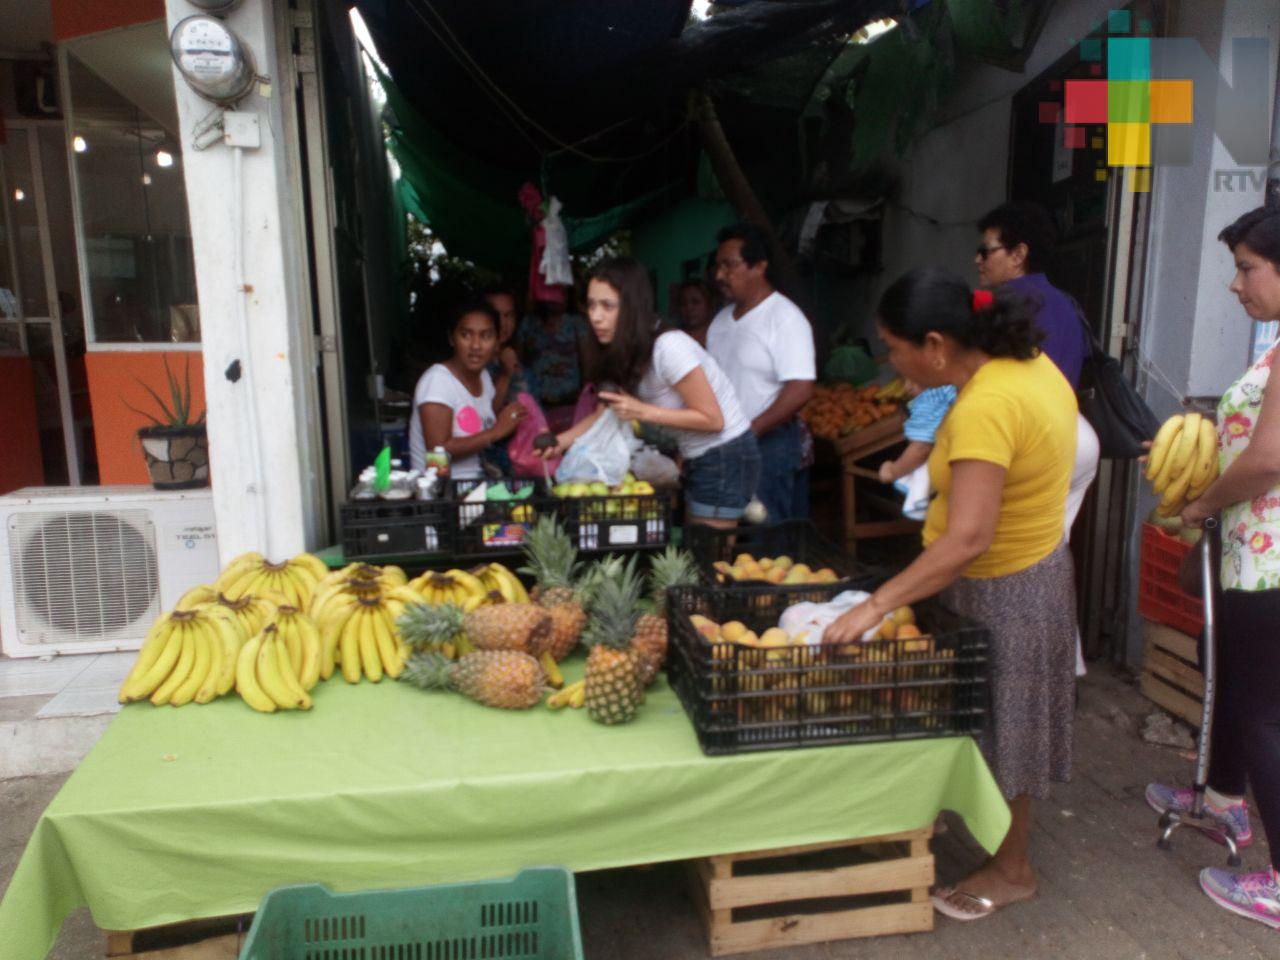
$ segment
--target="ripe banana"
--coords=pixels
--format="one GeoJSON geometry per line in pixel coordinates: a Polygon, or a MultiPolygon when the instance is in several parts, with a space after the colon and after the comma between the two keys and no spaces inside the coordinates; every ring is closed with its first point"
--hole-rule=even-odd
{"type": "Polygon", "coordinates": [[[227,564],[213,585],[216,591],[225,593],[227,588],[245,573],[261,564],[265,558],[259,552],[248,552],[237,557],[227,564]]]}
{"type": "Polygon", "coordinates": [[[373,621],[378,612],[376,607],[367,607],[360,613],[360,626],[358,639],[360,660],[364,675],[374,683],[380,682],[383,677],[383,670],[373,629],[373,621]]]}
{"type": "Polygon", "coordinates": [[[515,599],[508,599],[508,602],[523,603],[529,603],[528,593],[519,578],[510,570],[503,565],[495,562],[490,564],[489,569],[493,571],[497,578],[507,584],[507,589],[501,591],[505,599],[509,595],[515,599]]]}
{"type": "Polygon", "coordinates": [[[175,691],[184,683],[191,672],[196,656],[195,646],[189,624],[183,622],[179,627],[181,650],[177,661],[167,678],[155,689],[150,698],[152,704],[158,706],[169,703],[175,691]]]}
{"type": "Polygon", "coordinates": [[[1200,434],[1199,427],[1202,418],[1200,414],[1195,412],[1191,412],[1185,415],[1182,427],[1179,432],[1177,441],[1171,449],[1169,456],[1172,460],[1172,474],[1175,479],[1180,478],[1186,471],[1197,448],[1200,434]]]}
{"type": "Polygon", "coordinates": [[[290,564],[306,568],[310,573],[312,580],[318,582],[327,576],[331,572],[323,561],[311,553],[303,552],[292,558],[290,564]]]}
{"type": "Polygon", "coordinates": [[[210,626],[220,639],[223,649],[223,662],[216,695],[221,696],[226,694],[234,687],[236,678],[236,663],[242,645],[238,633],[231,620],[224,617],[215,615],[209,618],[210,626]]]}
{"type": "Polygon", "coordinates": [[[122,703],[148,698],[172,672],[177,662],[182,649],[182,634],[179,621],[166,614],[158,619],[145,641],[138,660],[122,685],[118,699],[122,703]]]}
{"type": "Polygon", "coordinates": [[[300,709],[307,700],[298,697],[287,682],[281,667],[287,664],[287,660],[281,658],[284,651],[280,645],[274,627],[267,627],[261,635],[261,642],[256,661],[256,678],[262,689],[279,708],[286,709],[300,709]]]}
{"type": "Polygon", "coordinates": [[[295,614],[294,619],[294,627],[298,634],[303,648],[302,664],[299,670],[299,680],[304,690],[309,691],[314,688],[321,676],[324,647],[317,629],[310,619],[301,614],[295,614]]]}
{"type": "Polygon", "coordinates": [[[278,636],[274,644],[280,676],[289,692],[290,696],[295,699],[301,709],[307,710],[311,708],[313,703],[309,695],[303,688],[301,683],[290,662],[287,650],[278,636]]]}
{"type": "Polygon", "coordinates": [[[342,674],[347,683],[359,683],[361,678],[361,664],[359,646],[360,625],[362,620],[363,607],[355,609],[344,623],[339,642],[342,674]]]}
{"type": "Polygon", "coordinates": [[[174,607],[176,611],[188,611],[217,600],[217,590],[211,585],[197,585],[185,592],[174,607]]]}
{"type": "Polygon", "coordinates": [[[258,634],[252,638],[241,648],[236,665],[236,689],[246,703],[255,710],[268,713],[274,712],[277,708],[276,702],[264,692],[256,677],[256,663],[264,635],[258,634]]]}
{"type": "Polygon", "coordinates": [[[169,701],[172,706],[183,706],[192,700],[207,677],[212,653],[209,638],[201,631],[195,622],[187,623],[187,632],[192,637],[195,654],[191,669],[184,681],[174,690],[169,701]]]}
{"type": "Polygon", "coordinates": [[[227,651],[221,633],[211,620],[206,619],[197,626],[204,637],[209,654],[209,661],[206,672],[194,695],[194,701],[198,704],[208,703],[219,695],[219,687],[223,680],[223,670],[224,662],[227,658],[227,651]]]}
{"type": "Polygon", "coordinates": [[[1153,481],[1161,472],[1167,458],[1171,442],[1183,424],[1183,415],[1176,415],[1166,420],[1157,433],[1153,441],[1149,452],[1145,478],[1149,481],[1153,481]]]}
{"type": "Polygon", "coordinates": [[[373,635],[377,653],[385,675],[395,680],[403,670],[403,663],[394,633],[394,626],[385,609],[373,609],[371,618],[373,635]]]}
{"type": "Polygon", "coordinates": [[[1217,474],[1218,456],[1217,434],[1214,423],[1205,417],[1200,423],[1200,432],[1190,486],[1189,499],[1195,499],[1190,496],[1190,491],[1200,490],[1202,492],[1217,474]]]}

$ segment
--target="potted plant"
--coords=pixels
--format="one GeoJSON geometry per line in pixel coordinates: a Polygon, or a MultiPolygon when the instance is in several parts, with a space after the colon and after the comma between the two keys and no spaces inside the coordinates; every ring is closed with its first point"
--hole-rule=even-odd
{"type": "Polygon", "coordinates": [[[140,410],[125,402],[129,409],[151,421],[153,425],[140,428],[138,434],[152,484],[156,489],[169,490],[201,488],[209,484],[209,459],[204,410],[197,419],[191,420],[191,389],[188,357],[181,385],[171,370],[165,356],[164,365],[170,396],[169,404],[148,384],[138,381],[154,400],[160,414],[140,410]]]}

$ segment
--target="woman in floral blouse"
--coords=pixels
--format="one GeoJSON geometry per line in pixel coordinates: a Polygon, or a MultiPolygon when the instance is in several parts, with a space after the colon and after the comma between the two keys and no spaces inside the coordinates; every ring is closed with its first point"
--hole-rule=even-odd
{"type": "MultiPolygon", "coordinates": [[[[1223,549],[1218,609],[1219,685],[1213,722],[1206,810],[1243,848],[1253,840],[1245,798],[1246,786],[1251,786],[1273,858],[1280,845],[1280,510],[1280,374],[1276,344],[1225,392],[1217,410],[1221,476],[1201,497],[1187,506],[1181,518],[1186,526],[1199,527],[1207,517],[1220,513],[1223,549]]],[[[1242,216],[1219,235],[1234,254],[1237,271],[1230,288],[1253,321],[1280,320],[1280,212],[1260,208],[1242,216]]],[[[1223,908],[1280,930],[1280,885],[1273,865],[1258,873],[1236,874],[1220,869],[1203,869],[1200,880],[1205,893],[1223,908]]],[[[1159,811],[1190,809],[1193,791],[1152,783],[1147,790],[1147,801],[1159,811]]]]}

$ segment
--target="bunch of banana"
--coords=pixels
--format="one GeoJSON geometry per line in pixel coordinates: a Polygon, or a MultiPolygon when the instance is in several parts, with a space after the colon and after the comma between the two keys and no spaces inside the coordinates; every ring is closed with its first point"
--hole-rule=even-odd
{"type": "Polygon", "coordinates": [[[1216,429],[1213,421],[1192,412],[1185,415],[1176,415],[1165,422],[1157,433],[1149,453],[1145,477],[1152,482],[1153,491],[1162,497],[1156,511],[1160,517],[1171,517],[1181,512],[1186,504],[1200,497],[1218,476],[1218,449],[1216,429]]]}
{"type": "Polygon", "coordinates": [[[567,685],[550,696],[546,702],[549,709],[557,710],[567,707],[580,710],[585,704],[585,680],[567,685]]]}
{"type": "Polygon", "coordinates": [[[215,606],[207,605],[194,610],[176,611],[159,617],[145,640],[133,667],[121,687],[118,700],[123,703],[149,698],[154,705],[170,704],[180,706],[192,701],[204,704],[228,692],[235,683],[235,664],[241,648],[241,638],[231,616],[215,606]]]}
{"type": "Polygon", "coordinates": [[[501,598],[501,602],[514,603],[530,603],[529,594],[516,574],[502,564],[492,562],[484,566],[475,568],[473,572],[491,592],[497,592],[501,598]]]}
{"type": "Polygon", "coordinates": [[[409,583],[410,587],[417,590],[429,605],[452,603],[462,608],[464,612],[470,612],[477,607],[490,602],[502,602],[504,598],[496,587],[489,586],[476,574],[482,569],[478,567],[474,573],[454,568],[443,573],[428,571],[409,583]]]}
{"type": "Polygon", "coordinates": [[[906,384],[900,376],[880,388],[874,395],[874,399],[879,402],[901,402],[907,400],[906,384]]]}
{"type": "Polygon", "coordinates": [[[219,594],[214,602],[201,605],[192,609],[213,609],[224,611],[230,615],[240,635],[242,643],[257,634],[276,617],[278,609],[276,602],[264,596],[244,596],[232,601],[219,594]]]}
{"type": "Polygon", "coordinates": [[[237,557],[221,573],[213,585],[214,590],[232,600],[248,595],[277,594],[284,602],[302,609],[306,608],[318,583],[329,575],[329,570],[321,560],[310,553],[302,553],[281,563],[269,562],[260,553],[252,552],[237,557]]]}
{"type": "Polygon", "coordinates": [[[318,633],[303,616],[295,611],[280,622],[268,625],[241,648],[236,661],[234,680],[237,691],[250,707],[261,712],[271,713],[278,709],[311,709],[313,702],[308,692],[319,679],[322,651],[318,633]]]}
{"type": "Polygon", "coordinates": [[[212,603],[218,601],[218,591],[210,584],[202,584],[191,588],[179,598],[174,610],[182,611],[191,610],[208,603],[212,603]]]}
{"type": "Polygon", "coordinates": [[[322,642],[321,676],[325,679],[332,675],[337,664],[341,664],[343,676],[348,682],[358,683],[364,675],[376,683],[385,675],[398,677],[408,656],[408,649],[399,636],[396,621],[408,604],[424,603],[422,595],[393,575],[389,577],[363,575],[354,570],[347,578],[333,582],[316,594],[310,613],[322,642]]]}

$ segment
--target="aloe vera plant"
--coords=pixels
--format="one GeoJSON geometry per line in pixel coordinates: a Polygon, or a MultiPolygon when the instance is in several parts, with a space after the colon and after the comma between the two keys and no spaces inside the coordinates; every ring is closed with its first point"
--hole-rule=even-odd
{"type": "Polygon", "coordinates": [[[147,418],[157,427],[176,428],[203,425],[207,411],[202,410],[196,419],[191,419],[192,394],[191,389],[189,356],[185,361],[183,379],[181,383],[170,368],[167,356],[163,359],[170,397],[169,404],[150,385],[135,377],[138,383],[150,394],[159,410],[159,416],[154,413],[139,409],[124,401],[126,407],[136,413],[147,418]]]}

